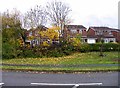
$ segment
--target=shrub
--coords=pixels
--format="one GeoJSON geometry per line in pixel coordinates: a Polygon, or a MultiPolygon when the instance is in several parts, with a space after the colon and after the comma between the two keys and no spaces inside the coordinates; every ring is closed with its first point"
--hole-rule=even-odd
{"type": "Polygon", "coordinates": [[[90,51],[100,51],[101,44],[99,43],[95,44],[89,44],[89,47],[90,51]]]}
{"type": "Polygon", "coordinates": [[[13,58],[16,57],[16,50],[14,46],[7,43],[4,43],[2,46],[2,58],[7,59],[13,58]]]}
{"type": "Polygon", "coordinates": [[[47,53],[47,57],[60,57],[64,55],[64,54],[57,49],[53,50],[52,50],[47,53]]]}
{"type": "MultiPolygon", "coordinates": [[[[111,43],[104,43],[103,46],[103,51],[118,51],[118,49],[120,46],[119,44],[111,43]]],[[[89,46],[90,51],[100,51],[100,49],[101,43],[97,43],[99,44],[89,44],[90,48],[89,46]]]]}
{"type": "Polygon", "coordinates": [[[83,43],[82,45],[81,43],[80,50],[79,48],[80,52],[87,52],[91,49],[90,48],[89,44],[85,43],[83,43]]]}

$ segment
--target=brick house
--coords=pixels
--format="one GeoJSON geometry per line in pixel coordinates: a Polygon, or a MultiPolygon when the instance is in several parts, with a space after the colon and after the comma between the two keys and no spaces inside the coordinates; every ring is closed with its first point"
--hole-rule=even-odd
{"type": "MultiPolygon", "coordinates": [[[[87,31],[87,28],[82,25],[65,25],[64,27],[63,36],[61,36],[65,39],[73,38],[79,35],[81,36],[82,43],[83,42],[85,42],[90,44],[99,42],[102,38],[103,39],[105,43],[114,42],[120,42],[120,30],[118,29],[111,28],[107,27],[89,27],[87,31]]],[[[46,38],[41,38],[40,34],[38,33],[41,31],[46,31],[48,28],[44,26],[40,26],[35,29],[31,29],[26,32],[27,38],[32,37],[30,36],[34,36],[34,39],[30,40],[31,39],[27,39],[26,42],[27,43],[31,45],[38,45],[42,44],[43,41],[48,41],[48,39],[46,38]]]]}
{"type": "Polygon", "coordinates": [[[87,38],[87,43],[95,43],[100,41],[100,39],[103,39],[104,41],[104,43],[115,42],[120,42],[120,30],[118,29],[111,28],[107,27],[89,27],[89,28],[87,32],[87,36],[86,40],[87,38]]]}
{"type": "Polygon", "coordinates": [[[67,37],[72,38],[73,38],[77,36],[77,35],[81,35],[81,37],[83,40],[84,42],[85,40],[84,39],[87,37],[87,30],[86,32],[87,28],[82,25],[65,25],[64,32],[64,38],[67,39],[69,38],[67,37]]]}
{"type": "Polygon", "coordinates": [[[34,46],[35,45],[40,45],[43,40],[44,42],[44,39],[42,39],[39,33],[41,31],[46,31],[48,28],[44,26],[40,25],[42,26],[39,26],[35,29],[31,29],[26,32],[27,40],[26,38],[26,43],[34,46]],[[31,37],[34,37],[32,39],[28,39],[31,37]]]}

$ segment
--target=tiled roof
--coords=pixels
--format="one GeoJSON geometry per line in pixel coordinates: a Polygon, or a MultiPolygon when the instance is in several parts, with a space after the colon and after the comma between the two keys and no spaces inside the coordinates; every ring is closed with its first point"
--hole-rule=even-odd
{"type": "MultiPolygon", "coordinates": [[[[113,36],[109,36],[111,35],[106,36],[102,35],[104,36],[101,36],[101,38],[116,38],[113,36]]],[[[87,36],[87,38],[99,38],[99,36],[97,35],[93,35],[95,36],[87,36]]]]}
{"type": "Polygon", "coordinates": [[[94,30],[108,30],[115,31],[119,31],[120,33],[120,29],[111,28],[107,27],[101,27],[103,26],[99,27],[88,27],[94,30]]]}
{"type": "Polygon", "coordinates": [[[85,29],[87,28],[82,25],[65,25],[65,27],[70,28],[74,28],[72,27],[76,28],[80,28],[85,29]]]}
{"type": "Polygon", "coordinates": [[[37,28],[28,30],[28,32],[35,31],[42,29],[43,30],[47,30],[48,28],[44,26],[40,25],[42,26],[38,26],[37,28]]]}

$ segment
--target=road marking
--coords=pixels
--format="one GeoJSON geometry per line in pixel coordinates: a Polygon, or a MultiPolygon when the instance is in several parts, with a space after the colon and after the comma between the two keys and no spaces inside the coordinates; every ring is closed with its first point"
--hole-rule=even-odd
{"type": "Polygon", "coordinates": [[[4,84],[5,83],[0,83],[0,86],[4,84]]]}
{"type": "Polygon", "coordinates": [[[73,84],[64,84],[52,83],[30,83],[33,85],[37,85],[50,86],[74,86],[71,88],[77,88],[79,86],[88,86],[97,85],[95,86],[99,85],[98,86],[102,85],[102,83],[85,83],[73,84]]]}
{"type": "Polygon", "coordinates": [[[80,86],[77,84],[75,85],[71,88],[76,88],[80,86]]]}

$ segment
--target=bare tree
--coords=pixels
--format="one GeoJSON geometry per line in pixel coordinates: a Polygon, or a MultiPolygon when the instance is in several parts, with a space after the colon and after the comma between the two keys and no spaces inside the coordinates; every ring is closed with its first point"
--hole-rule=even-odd
{"type": "Polygon", "coordinates": [[[42,7],[37,5],[35,8],[29,9],[31,10],[27,12],[24,17],[23,21],[24,27],[31,28],[37,27],[41,25],[44,25],[46,22],[46,16],[44,8],[42,8],[42,7]]]}
{"type": "Polygon", "coordinates": [[[52,23],[53,25],[58,26],[62,29],[61,30],[60,32],[62,33],[64,26],[64,25],[69,23],[70,21],[69,16],[68,16],[71,10],[69,6],[67,4],[60,1],[55,1],[57,0],[50,2],[47,3],[46,8],[46,12],[49,19],[52,23]]]}

